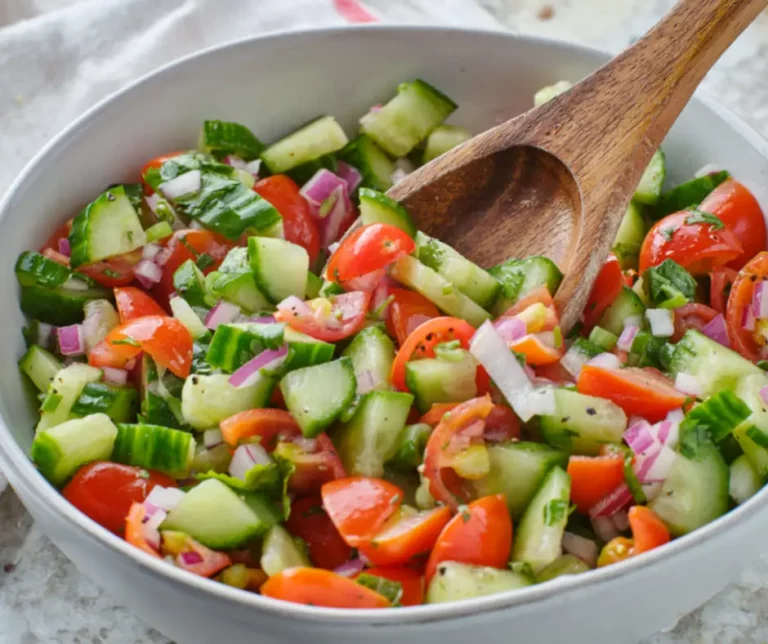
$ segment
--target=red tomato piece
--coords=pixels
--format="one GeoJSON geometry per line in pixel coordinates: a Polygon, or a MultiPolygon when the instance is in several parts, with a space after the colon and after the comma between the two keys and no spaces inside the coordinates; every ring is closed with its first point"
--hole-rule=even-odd
{"type": "Polygon", "coordinates": [[[718,313],[725,314],[729,293],[738,273],[736,270],[728,267],[716,267],[710,274],[710,306],[718,313]]]}
{"type": "Polygon", "coordinates": [[[624,458],[620,455],[607,455],[598,457],[580,456],[570,456],[567,471],[571,479],[571,501],[576,504],[579,511],[585,514],[605,496],[617,488],[624,480],[624,458]]]}
{"type": "Polygon", "coordinates": [[[673,310],[675,331],[670,338],[672,342],[676,342],[680,340],[688,329],[692,329],[700,330],[717,315],[717,311],[705,305],[696,303],[690,303],[673,310]]]}
{"type": "Polygon", "coordinates": [[[625,281],[619,261],[613,253],[609,253],[595,281],[583,313],[584,327],[588,331],[595,326],[604,312],[619,294],[624,286],[625,281]]]}
{"type": "Polygon", "coordinates": [[[352,550],[343,539],[323,507],[320,497],[307,497],[296,501],[292,504],[290,515],[286,522],[286,527],[293,535],[302,539],[307,544],[310,558],[314,565],[321,568],[332,570],[338,567],[350,558],[352,550]]]}
{"type": "Polygon", "coordinates": [[[135,287],[119,287],[114,289],[115,300],[121,323],[124,323],[130,320],[151,315],[157,315],[164,316],[165,312],[159,304],[149,295],[140,289],[135,287]]]}
{"type": "Polygon", "coordinates": [[[273,452],[279,440],[286,439],[292,439],[302,435],[296,422],[289,412],[279,409],[253,409],[238,413],[226,419],[220,423],[220,429],[224,440],[230,447],[235,448],[243,441],[254,438],[258,438],[261,445],[268,451],[273,452]]]}
{"type": "Polygon", "coordinates": [[[633,555],[635,555],[643,553],[670,542],[670,534],[666,526],[660,518],[649,508],[645,506],[636,505],[631,507],[628,513],[628,518],[633,537],[634,546],[633,551],[633,555]]]}
{"type": "Polygon", "coordinates": [[[270,577],[261,587],[260,591],[263,596],[306,605],[326,607],[362,609],[369,608],[387,608],[391,603],[383,596],[357,583],[353,580],[323,569],[313,568],[292,568],[270,577]]]}
{"type": "Polygon", "coordinates": [[[406,289],[396,288],[390,291],[389,295],[393,298],[388,307],[386,324],[389,334],[397,340],[398,345],[402,345],[411,333],[424,322],[440,316],[440,312],[432,302],[420,294],[406,289]]]}
{"type": "Polygon", "coordinates": [[[144,505],[140,503],[133,503],[130,507],[125,520],[124,532],[126,541],[133,546],[154,557],[160,558],[159,554],[150,544],[145,537],[143,527],[143,521],[146,514],[146,509],[144,505]]]}
{"type": "Polygon", "coordinates": [[[142,254],[142,249],[140,248],[125,254],[114,257],[92,264],[81,266],[74,270],[88,276],[103,286],[110,288],[128,285],[135,279],[133,270],[136,264],[141,260],[142,254]]]}
{"type": "Polygon", "coordinates": [[[365,570],[361,575],[365,573],[400,583],[402,587],[403,593],[400,602],[403,606],[415,606],[423,603],[424,595],[424,583],[422,575],[417,571],[410,568],[400,567],[376,567],[365,570]]]}
{"type": "Polygon", "coordinates": [[[749,360],[756,361],[761,358],[760,349],[763,343],[759,343],[754,332],[744,328],[745,313],[747,308],[752,306],[753,291],[756,283],[768,279],[768,252],[761,252],[746,264],[738,274],[731,289],[726,310],[726,317],[728,333],[731,347],[749,360]]]}
{"type": "Polygon", "coordinates": [[[43,246],[41,249],[41,254],[47,249],[55,251],[58,253],[60,249],[59,242],[60,240],[67,239],[71,230],[73,219],[69,219],[56,230],[43,246]]]}
{"type": "Polygon", "coordinates": [[[329,299],[319,298],[306,302],[307,311],[303,308],[279,308],[274,315],[277,320],[287,324],[297,331],[326,342],[337,342],[358,333],[365,325],[370,299],[370,293],[358,291],[333,296],[329,299]]]}

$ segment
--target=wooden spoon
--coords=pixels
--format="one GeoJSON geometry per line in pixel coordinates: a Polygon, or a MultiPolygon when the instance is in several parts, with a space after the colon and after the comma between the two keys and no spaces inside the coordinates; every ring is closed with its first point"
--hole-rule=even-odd
{"type": "Polygon", "coordinates": [[[647,164],[702,79],[721,54],[768,4],[768,0],[682,0],[657,26],[624,52],[561,96],[479,135],[412,173],[387,193],[406,206],[421,229],[449,243],[482,266],[491,266],[513,256],[544,255],[554,260],[565,274],[555,298],[565,330],[579,319],[594,280],[610,248],[626,208],[647,164]]]}

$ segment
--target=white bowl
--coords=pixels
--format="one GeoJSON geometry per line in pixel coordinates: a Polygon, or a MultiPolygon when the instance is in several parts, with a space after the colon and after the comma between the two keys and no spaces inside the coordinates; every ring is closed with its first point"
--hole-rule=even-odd
{"type": "MultiPolygon", "coordinates": [[[[20,498],[43,529],[77,566],[154,627],[182,644],[315,641],[319,644],[405,643],[496,642],[512,638],[515,643],[572,641],[615,644],[636,641],[674,622],[725,586],[762,551],[768,518],[766,490],[715,522],[667,546],[618,565],[525,589],[459,603],[383,611],[319,609],[271,600],[188,574],[138,551],[76,511],[42,477],[27,458],[36,416],[14,364],[24,350],[13,265],[20,250],[38,247],[58,225],[111,182],[137,179],[141,164],[155,155],[194,145],[201,121],[209,117],[243,122],[267,142],[320,114],[334,114],[351,133],[366,107],[388,98],[399,81],[416,77],[427,79],[460,104],[453,120],[477,132],[530,107],[535,90],[561,79],[576,81],[607,60],[607,55],[569,45],[490,32],[439,28],[385,26],[337,29],[267,36],[213,49],[177,62],[136,83],[86,113],[33,159],[0,203],[0,291],[6,304],[0,312],[0,325],[10,336],[0,347],[0,362],[6,365],[0,397],[0,463],[20,498]]],[[[698,98],[690,103],[665,145],[672,181],[685,180],[704,164],[714,163],[726,168],[753,190],[765,208],[768,204],[768,145],[746,126],[709,100],[698,98]]]]}

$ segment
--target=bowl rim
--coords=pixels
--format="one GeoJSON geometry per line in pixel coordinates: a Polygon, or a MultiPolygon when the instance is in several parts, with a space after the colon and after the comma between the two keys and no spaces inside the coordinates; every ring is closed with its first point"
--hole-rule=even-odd
{"type": "MultiPolygon", "coordinates": [[[[57,520],[63,521],[120,556],[125,556],[153,576],[275,616],[310,623],[351,627],[363,625],[409,625],[451,620],[522,607],[547,599],[556,599],[575,589],[596,586],[634,572],[661,565],[681,552],[714,540],[758,514],[768,503],[768,486],[764,488],[750,499],[707,525],[660,548],[608,567],[593,570],[581,575],[560,577],[543,584],[482,597],[441,604],[423,605],[394,610],[321,608],[290,603],[262,596],[188,573],[133,547],[80,512],[45,480],[13,438],[6,423],[4,409],[0,410],[0,462],[13,487],[23,490],[23,494],[38,497],[57,520]]],[[[205,48],[172,61],[144,75],[101,100],[64,128],[33,156],[0,199],[0,223],[10,216],[9,207],[15,196],[50,150],[72,137],[97,114],[141,86],[152,82],[173,70],[197,64],[201,59],[275,40],[368,31],[407,34],[433,33],[448,36],[455,34],[516,40],[524,45],[543,46],[590,55],[606,62],[612,54],[598,49],[549,38],[492,29],[428,25],[373,24],[341,26],[272,32],[244,38],[205,48]]],[[[768,143],[749,125],[703,90],[698,90],[693,100],[702,103],[768,159],[768,143]]]]}

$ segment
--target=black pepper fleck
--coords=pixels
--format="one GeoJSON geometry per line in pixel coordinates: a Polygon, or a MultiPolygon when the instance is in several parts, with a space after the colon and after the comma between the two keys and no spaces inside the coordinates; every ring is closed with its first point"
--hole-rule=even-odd
{"type": "Polygon", "coordinates": [[[591,407],[586,409],[587,414],[591,416],[595,416],[597,413],[597,412],[593,407],[592,409],[591,407]]]}

